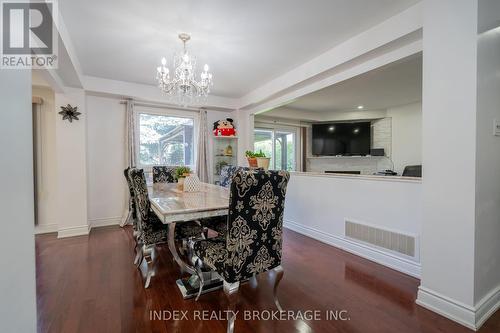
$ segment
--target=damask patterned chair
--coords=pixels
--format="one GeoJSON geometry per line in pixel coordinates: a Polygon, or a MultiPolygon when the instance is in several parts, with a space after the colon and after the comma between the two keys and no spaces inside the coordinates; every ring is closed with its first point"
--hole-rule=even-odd
{"type": "MultiPolygon", "coordinates": [[[[145,288],[149,287],[152,276],[154,275],[155,269],[156,245],[168,241],[168,225],[162,223],[156,215],[151,209],[145,175],[143,169],[130,168],[128,172],[128,176],[132,185],[134,194],[135,206],[137,214],[137,224],[139,232],[139,241],[141,245],[141,258],[138,267],[145,259],[147,266],[147,270],[145,274],[145,288]]],[[[197,237],[202,235],[203,231],[202,227],[194,222],[180,223],[175,236],[177,240],[181,240],[186,237],[197,237]]]]}
{"type": "MultiPolygon", "coordinates": [[[[277,273],[274,289],[274,301],[279,310],[282,310],[276,295],[278,285],[283,276],[283,270],[281,266],[282,254],[282,235],[283,217],[286,191],[289,178],[289,173],[285,171],[245,171],[241,170],[236,172],[230,190],[229,214],[227,218],[228,231],[225,236],[216,238],[198,241],[193,244],[197,272],[200,279],[200,287],[197,300],[200,296],[204,284],[202,270],[207,267],[217,272],[224,280],[223,285],[224,291],[233,307],[240,282],[258,274],[273,270],[277,273]]],[[[228,332],[233,330],[235,317],[231,317],[228,323],[228,332]]]]}
{"type": "Polygon", "coordinates": [[[130,168],[126,168],[124,171],[124,175],[126,179],[129,191],[128,215],[126,219],[124,224],[128,224],[128,223],[132,222],[133,230],[133,236],[135,243],[134,251],[136,252],[136,256],[134,260],[134,264],[138,265],[141,259],[140,243],[139,238],[139,234],[135,204],[134,193],[133,189],[132,184],[128,175],[130,168]]]}
{"type": "Polygon", "coordinates": [[[153,166],[152,170],[153,178],[153,183],[172,183],[176,182],[175,174],[176,172],[177,167],[169,166],[153,166]]]}

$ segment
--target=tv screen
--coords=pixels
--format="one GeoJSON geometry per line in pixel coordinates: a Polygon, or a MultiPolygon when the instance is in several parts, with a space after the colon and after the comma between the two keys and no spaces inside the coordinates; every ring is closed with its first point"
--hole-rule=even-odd
{"type": "Polygon", "coordinates": [[[312,125],[312,155],[328,156],[343,155],[347,156],[356,155],[367,155],[370,153],[371,141],[371,122],[356,122],[352,123],[324,123],[312,125]]]}

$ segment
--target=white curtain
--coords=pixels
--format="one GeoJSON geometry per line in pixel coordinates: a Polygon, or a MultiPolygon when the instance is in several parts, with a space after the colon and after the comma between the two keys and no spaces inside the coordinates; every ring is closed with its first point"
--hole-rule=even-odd
{"type": "MultiPolygon", "coordinates": [[[[126,103],[126,131],[125,129],[126,136],[125,140],[126,162],[127,167],[136,167],[136,153],[135,149],[136,135],[136,131],[134,111],[134,104],[133,100],[129,99],[126,103]]],[[[131,215],[128,207],[129,193],[127,189],[127,202],[125,210],[123,214],[122,219],[120,225],[122,227],[130,222],[131,215]]]]}
{"type": "Polygon", "coordinates": [[[133,100],[129,99],[126,103],[126,149],[127,167],[136,167],[136,152],[135,148],[136,138],[136,128],[134,112],[134,104],[133,100]]]}
{"type": "Polygon", "coordinates": [[[199,127],[198,146],[197,153],[196,168],[197,174],[200,180],[207,183],[209,182],[208,173],[208,163],[207,159],[208,155],[208,142],[207,115],[207,110],[200,110],[199,123],[199,127]]]}

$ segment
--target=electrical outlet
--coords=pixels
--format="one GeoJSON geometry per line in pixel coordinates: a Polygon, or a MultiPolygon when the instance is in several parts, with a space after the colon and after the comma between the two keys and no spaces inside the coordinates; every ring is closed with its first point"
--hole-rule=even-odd
{"type": "Polygon", "coordinates": [[[493,135],[498,136],[500,136],[500,121],[496,119],[494,121],[494,131],[493,135]]]}

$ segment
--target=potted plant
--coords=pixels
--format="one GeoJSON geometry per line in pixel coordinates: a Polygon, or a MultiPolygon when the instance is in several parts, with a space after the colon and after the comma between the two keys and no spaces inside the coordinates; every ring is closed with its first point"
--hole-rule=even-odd
{"type": "Polygon", "coordinates": [[[249,167],[253,167],[256,168],[257,166],[257,160],[254,152],[250,151],[246,151],[245,155],[246,155],[248,161],[249,167]]]}
{"type": "Polygon", "coordinates": [[[259,168],[263,168],[264,170],[268,170],[270,162],[270,158],[265,156],[265,154],[260,149],[259,153],[255,153],[254,155],[257,161],[257,165],[259,168]]]}
{"type": "Polygon", "coordinates": [[[185,166],[181,166],[176,169],[175,176],[178,182],[177,187],[179,190],[183,190],[184,182],[185,178],[190,175],[191,171],[191,170],[189,167],[185,166]]]}

